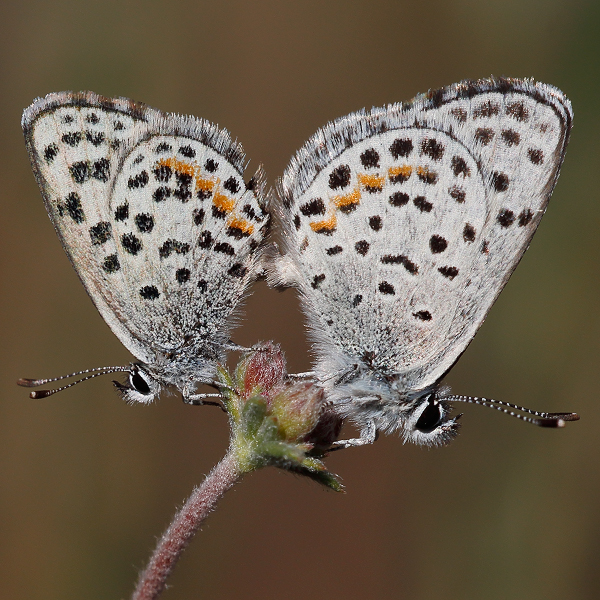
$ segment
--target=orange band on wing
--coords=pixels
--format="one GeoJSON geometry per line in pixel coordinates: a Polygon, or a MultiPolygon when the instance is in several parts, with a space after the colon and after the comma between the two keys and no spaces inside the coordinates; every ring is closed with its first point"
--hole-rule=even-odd
{"type": "Polygon", "coordinates": [[[254,232],[254,226],[248,221],[242,218],[237,218],[234,216],[227,221],[227,225],[232,228],[241,230],[244,233],[250,235],[254,232]]]}
{"type": "Polygon", "coordinates": [[[181,173],[186,174],[192,176],[198,176],[200,169],[198,165],[179,160],[175,158],[170,158],[166,159],[161,159],[156,163],[160,166],[167,166],[172,169],[181,173]]]}
{"type": "Polygon", "coordinates": [[[385,176],[380,176],[377,174],[368,175],[370,174],[358,174],[357,178],[361,186],[372,188],[381,188],[384,184],[385,180],[385,176]]]}
{"type": "Polygon", "coordinates": [[[220,211],[230,213],[235,207],[235,200],[217,191],[213,195],[213,203],[220,211]]]}
{"type": "Polygon", "coordinates": [[[337,208],[346,207],[351,205],[355,205],[359,204],[361,197],[360,189],[358,187],[350,193],[342,196],[337,196],[332,199],[332,201],[337,208]]]}
{"type": "Polygon", "coordinates": [[[388,176],[391,182],[401,182],[405,181],[409,178],[412,173],[413,167],[409,165],[400,165],[402,166],[391,167],[388,171],[388,176]]]}
{"type": "Polygon", "coordinates": [[[320,232],[322,233],[334,231],[337,225],[337,220],[335,212],[326,220],[315,222],[309,223],[312,230],[318,233],[320,232]]]}

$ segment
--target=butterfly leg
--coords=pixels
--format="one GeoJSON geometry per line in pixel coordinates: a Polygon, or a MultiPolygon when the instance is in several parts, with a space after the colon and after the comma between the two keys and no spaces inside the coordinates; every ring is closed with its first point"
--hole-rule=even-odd
{"type": "Polygon", "coordinates": [[[333,443],[330,449],[330,451],[348,448],[351,447],[356,447],[374,443],[377,440],[378,434],[374,421],[370,421],[360,432],[360,437],[346,440],[339,440],[333,443]]]}
{"type": "Polygon", "coordinates": [[[315,373],[311,371],[309,372],[305,372],[290,374],[287,375],[289,379],[314,379],[315,377],[315,373]]]}
{"type": "Polygon", "coordinates": [[[222,344],[219,346],[227,351],[231,351],[243,353],[248,353],[252,352],[257,349],[253,347],[249,348],[241,346],[230,340],[222,344]]]}
{"type": "Polygon", "coordinates": [[[217,398],[222,399],[221,394],[215,393],[207,393],[205,394],[195,394],[187,396],[185,395],[183,396],[183,400],[186,404],[199,406],[200,405],[211,405],[220,407],[224,412],[225,410],[221,401],[206,400],[209,398],[217,398]]]}

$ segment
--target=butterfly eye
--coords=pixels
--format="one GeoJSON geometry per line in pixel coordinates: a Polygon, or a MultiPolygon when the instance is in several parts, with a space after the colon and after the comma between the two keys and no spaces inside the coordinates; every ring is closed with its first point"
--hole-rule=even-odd
{"type": "Polygon", "coordinates": [[[138,392],[143,395],[147,395],[151,394],[151,390],[146,380],[140,375],[139,370],[131,373],[129,378],[131,386],[138,392]]]}
{"type": "Polygon", "coordinates": [[[442,422],[442,414],[438,400],[429,399],[427,405],[421,414],[415,425],[415,429],[423,433],[430,433],[436,429],[442,422]]]}

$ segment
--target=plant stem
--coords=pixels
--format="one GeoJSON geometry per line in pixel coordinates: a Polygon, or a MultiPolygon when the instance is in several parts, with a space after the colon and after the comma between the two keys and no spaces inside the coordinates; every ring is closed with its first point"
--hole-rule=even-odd
{"type": "Polygon", "coordinates": [[[244,473],[233,454],[229,451],[207,476],[202,484],[194,489],[190,497],[182,508],[175,516],[172,522],[159,541],[147,567],[140,576],[137,586],[132,596],[132,600],[155,600],[165,588],[167,578],[174,568],[182,552],[224,493],[239,481],[244,473]]]}

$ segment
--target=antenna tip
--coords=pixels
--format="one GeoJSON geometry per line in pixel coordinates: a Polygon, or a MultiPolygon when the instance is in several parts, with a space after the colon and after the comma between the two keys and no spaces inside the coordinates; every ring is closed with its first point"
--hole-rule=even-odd
{"type": "Polygon", "coordinates": [[[580,416],[576,413],[547,413],[547,417],[556,419],[563,422],[572,421],[576,421],[580,420],[580,416]]]}
{"type": "Polygon", "coordinates": [[[41,390],[37,391],[34,391],[29,394],[30,398],[35,399],[45,398],[53,394],[57,390],[41,390]]]}
{"type": "Polygon", "coordinates": [[[27,387],[34,387],[38,385],[38,380],[31,379],[25,378],[21,378],[17,380],[17,384],[18,386],[27,387]]]}

